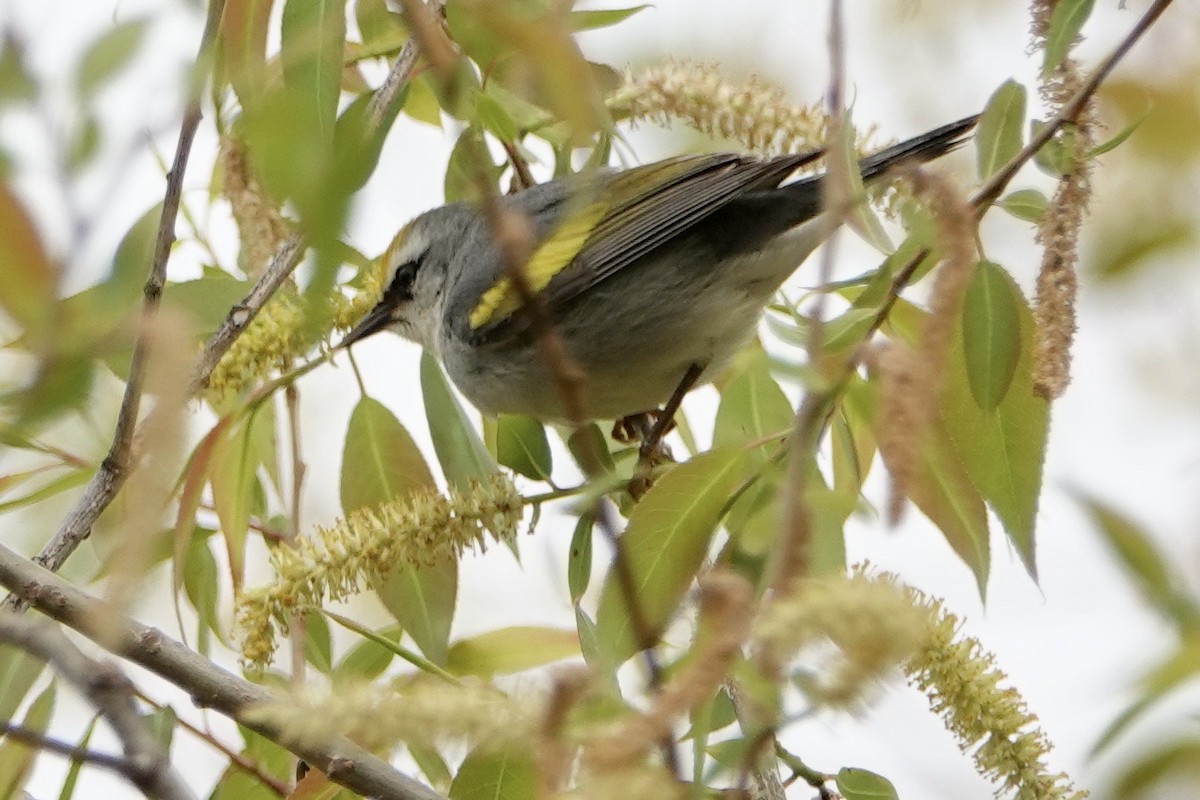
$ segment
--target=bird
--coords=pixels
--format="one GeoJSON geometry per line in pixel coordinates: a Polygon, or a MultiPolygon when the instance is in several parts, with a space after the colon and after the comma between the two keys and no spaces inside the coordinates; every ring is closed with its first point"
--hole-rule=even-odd
{"type": "MultiPolygon", "coordinates": [[[[779,288],[836,226],[833,213],[822,209],[824,173],[787,180],[824,154],[814,151],[763,158],[730,152],[678,156],[626,169],[606,168],[551,180],[496,199],[505,212],[521,215],[531,237],[524,288],[536,297],[537,312],[561,343],[566,357],[582,376],[578,396],[585,420],[636,420],[641,414],[673,414],[686,391],[712,380],[756,333],[759,318],[779,288]]],[[[534,312],[526,308],[488,216],[479,204],[461,200],[419,214],[399,231],[383,256],[383,291],[375,304],[337,345],[345,348],[385,329],[417,343],[438,359],[461,393],[485,415],[521,414],[546,422],[572,421],[571,406],[556,387],[554,369],[538,346],[534,312]]],[[[894,167],[933,160],[963,145],[979,117],[971,116],[891,146],[857,162],[864,186],[882,180],[894,167]]]]}

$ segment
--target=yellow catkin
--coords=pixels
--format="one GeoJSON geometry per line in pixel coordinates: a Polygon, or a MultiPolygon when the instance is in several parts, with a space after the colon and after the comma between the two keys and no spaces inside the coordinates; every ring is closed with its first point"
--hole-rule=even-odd
{"type": "Polygon", "coordinates": [[[923,388],[930,384],[930,379],[921,373],[928,368],[928,361],[919,357],[908,345],[900,342],[890,342],[876,349],[874,359],[880,378],[877,438],[880,453],[888,470],[890,481],[887,516],[892,525],[899,523],[907,499],[914,485],[918,468],[922,435],[929,427],[933,412],[932,406],[922,400],[923,388]]]}
{"type": "Polygon", "coordinates": [[[911,588],[904,589],[912,604],[925,612],[928,630],[924,642],[904,667],[911,683],[928,697],[932,710],[940,716],[947,729],[955,736],[963,753],[970,753],[980,774],[998,785],[996,796],[1010,796],[1019,800],[1083,800],[1089,793],[1075,789],[1066,775],[1049,772],[1045,762],[1051,746],[1016,689],[1006,685],[1006,675],[996,667],[994,656],[985,650],[976,639],[961,634],[959,618],[943,609],[943,603],[911,588]]]}
{"type": "Polygon", "coordinates": [[[537,729],[541,707],[540,698],[513,698],[482,682],[466,679],[453,684],[439,680],[422,680],[399,683],[344,682],[332,687],[314,688],[312,684],[296,687],[278,700],[247,710],[247,719],[276,725],[288,740],[307,745],[319,743],[336,734],[347,736],[371,750],[389,749],[399,743],[428,746],[457,742],[499,750],[528,748],[537,729]]]}
{"type": "MultiPolygon", "coordinates": [[[[613,104],[618,111],[626,111],[631,119],[666,125],[676,119],[710,137],[736,140],[751,151],[763,155],[804,152],[825,146],[828,118],[821,103],[798,107],[788,101],[782,88],[755,75],[738,85],[723,78],[717,66],[684,60],[673,60],[666,63],[627,74],[625,85],[614,95],[613,104]]],[[[869,131],[858,138],[857,148],[860,153],[869,151],[871,135],[869,131]]]]}
{"type": "Polygon", "coordinates": [[[927,613],[913,604],[893,582],[855,575],[808,579],[797,584],[796,589],[765,604],[751,628],[756,659],[768,674],[781,674],[787,664],[803,652],[831,644],[836,648],[836,656],[828,658],[806,689],[811,702],[840,707],[850,707],[862,696],[863,692],[924,645],[927,613]]]}
{"type": "Polygon", "coordinates": [[[467,547],[484,549],[489,538],[508,543],[515,537],[522,515],[522,501],[510,479],[496,473],[487,482],[474,484],[470,491],[451,489],[448,496],[432,490],[421,490],[376,506],[359,509],[331,527],[318,527],[314,536],[298,538],[289,547],[276,547],[270,552],[277,579],[269,585],[244,591],[237,601],[237,622],[242,634],[242,654],[245,664],[262,668],[274,655],[276,634],[287,633],[294,610],[320,606],[327,600],[342,600],[377,582],[399,565],[421,566],[458,558],[467,547]]]}
{"type": "Polygon", "coordinates": [[[302,354],[307,348],[303,312],[298,301],[288,292],[275,295],[261,310],[215,366],[209,377],[207,387],[209,397],[216,401],[243,392],[265,378],[274,370],[285,368],[288,362],[302,354]]]}

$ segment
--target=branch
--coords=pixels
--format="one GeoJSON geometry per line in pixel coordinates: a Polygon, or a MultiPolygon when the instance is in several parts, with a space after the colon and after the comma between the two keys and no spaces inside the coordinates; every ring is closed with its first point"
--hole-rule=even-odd
{"type": "Polygon", "coordinates": [[[132,771],[132,762],[122,757],[95,751],[46,736],[40,732],[9,722],[0,723],[0,736],[24,744],[42,751],[55,753],[75,762],[82,762],[127,775],[132,771]]]}
{"type": "Polygon", "coordinates": [[[191,800],[195,797],[171,767],[167,756],[145,724],[134,700],[132,684],[114,663],[96,661],[85,655],[55,626],[45,622],[26,619],[10,612],[0,613],[0,641],[19,647],[53,666],[61,676],[80,690],[109,724],[121,743],[125,758],[119,765],[112,765],[148,796],[164,800],[191,800]]]}
{"type": "MultiPolygon", "coordinates": [[[[111,449],[77,503],[34,561],[55,572],[88,535],[102,512],[110,505],[122,487],[135,459],[133,444],[142,388],[148,326],[143,325],[132,359],[130,373],[111,449]]],[[[270,298],[290,276],[302,258],[307,243],[298,233],[281,243],[269,265],[245,297],[233,307],[205,345],[189,380],[188,393],[192,396],[203,389],[213,369],[270,298]]],[[[166,261],[174,235],[174,223],[178,210],[184,167],[201,117],[198,89],[185,112],[174,162],[170,172],[150,277],[147,284],[143,319],[156,311],[165,278],[166,261]]],[[[371,97],[367,115],[372,128],[383,124],[401,89],[413,71],[418,54],[416,39],[410,39],[399,53],[382,85],[371,97]]],[[[224,0],[212,0],[197,62],[204,65],[213,45],[224,0]]],[[[9,595],[2,607],[18,610],[25,607],[19,597],[9,595]]]]}
{"type": "MultiPolygon", "coordinates": [[[[299,744],[287,740],[286,733],[271,725],[247,720],[244,713],[253,706],[277,700],[275,691],[247,682],[156,629],[107,610],[115,617],[105,625],[118,633],[108,645],[112,652],[150,671],[188,692],[196,705],[212,709],[290,750],[297,756],[322,770],[330,779],[362,795],[387,800],[445,800],[440,794],[396,770],[392,766],[343,737],[332,737],[319,745],[299,744]]],[[[102,605],[100,600],[82,591],[61,578],[0,545],[0,583],[38,610],[90,638],[96,609],[102,605]]]]}

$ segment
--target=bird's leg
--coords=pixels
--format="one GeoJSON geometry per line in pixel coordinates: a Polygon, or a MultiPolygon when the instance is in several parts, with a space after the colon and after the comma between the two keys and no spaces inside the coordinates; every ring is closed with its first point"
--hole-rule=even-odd
{"type": "Polygon", "coordinates": [[[662,440],[674,426],[674,418],[681,404],[683,398],[695,385],[704,370],[703,365],[691,364],[662,410],[631,416],[640,418],[635,421],[629,416],[618,423],[632,426],[640,426],[641,439],[638,462],[633,479],[630,484],[630,492],[637,499],[649,488],[650,482],[649,477],[651,469],[663,460],[664,455],[669,458],[663,447],[662,440]],[[648,416],[654,416],[654,422],[647,432],[642,432],[648,416]]]}

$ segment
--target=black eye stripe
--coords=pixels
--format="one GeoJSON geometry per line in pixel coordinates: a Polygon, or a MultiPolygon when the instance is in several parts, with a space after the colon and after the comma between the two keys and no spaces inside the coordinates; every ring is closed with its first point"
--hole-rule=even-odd
{"type": "Polygon", "coordinates": [[[402,264],[397,270],[384,294],[384,299],[394,302],[405,301],[413,299],[413,284],[421,262],[417,259],[402,264]]]}

